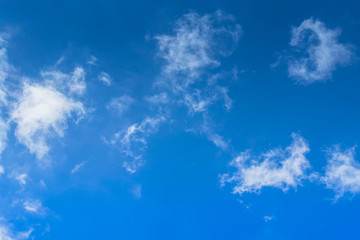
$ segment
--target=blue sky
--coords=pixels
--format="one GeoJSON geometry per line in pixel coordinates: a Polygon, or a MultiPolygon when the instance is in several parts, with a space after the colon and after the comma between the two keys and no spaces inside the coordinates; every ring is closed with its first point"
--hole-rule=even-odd
{"type": "Polygon", "coordinates": [[[355,1],[138,1],[4,1],[0,6],[0,240],[43,239],[359,239],[360,163],[358,146],[360,142],[359,84],[360,4],[355,1]]]}

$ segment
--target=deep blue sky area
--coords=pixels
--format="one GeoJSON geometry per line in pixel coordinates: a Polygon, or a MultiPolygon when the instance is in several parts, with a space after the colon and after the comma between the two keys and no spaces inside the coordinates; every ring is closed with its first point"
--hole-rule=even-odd
{"type": "Polygon", "coordinates": [[[360,239],[360,151],[360,80],[360,2],[354,0],[332,1],[285,0],[193,1],[92,1],[34,1],[0,0],[0,240],[41,239],[188,239],[277,239],[360,239]]]}

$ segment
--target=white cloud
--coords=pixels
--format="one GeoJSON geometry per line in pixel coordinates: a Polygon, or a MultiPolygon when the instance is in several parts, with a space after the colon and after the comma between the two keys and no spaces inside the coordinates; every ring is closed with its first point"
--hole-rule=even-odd
{"type": "Polygon", "coordinates": [[[223,186],[227,182],[233,182],[237,185],[233,189],[233,193],[243,194],[245,192],[259,192],[264,187],[272,187],[279,188],[285,191],[292,187],[296,188],[303,180],[309,178],[305,171],[310,168],[310,164],[305,156],[310,150],[305,140],[300,135],[292,133],[293,143],[285,149],[273,149],[259,156],[254,156],[248,151],[242,153],[229,164],[237,170],[231,174],[223,174],[220,181],[223,186]]]}
{"type": "Polygon", "coordinates": [[[76,67],[73,73],[72,74],[70,81],[68,83],[69,88],[70,92],[71,93],[80,95],[84,94],[84,93],[86,89],[85,77],[85,73],[84,69],[80,67],[76,67]]]}
{"type": "Polygon", "coordinates": [[[290,44],[292,46],[305,51],[306,56],[295,59],[290,61],[288,70],[289,72],[289,76],[295,79],[300,83],[305,84],[309,84],[318,81],[324,81],[327,79],[331,78],[333,71],[339,66],[345,65],[350,62],[352,53],[349,46],[339,43],[338,39],[341,33],[340,29],[329,29],[321,21],[310,18],[302,22],[301,26],[292,28],[292,34],[290,44]]]}
{"type": "Polygon", "coordinates": [[[220,66],[220,62],[214,58],[218,55],[226,56],[232,53],[238,41],[242,31],[240,25],[234,23],[234,17],[221,11],[218,11],[213,14],[207,14],[203,16],[193,12],[186,14],[176,21],[175,27],[172,34],[157,35],[155,38],[158,42],[158,53],[166,62],[163,72],[172,83],[174,88],[181,88],[192,82],[194,78],[198,78],[204,68],[220,66]],[[186,78],[179,80],[178,78],[183,75],[186,78]],[[179,75],[174,79],[173,75],[179,75]],[[228,43],[232,44],[230,47],[228,43]]]}
{"type": "Polygon", "coordinates": [[[213,128],[210,125],[210,119],[205,115],[203,115],[203,121],[202,125],[200,129],[200,132],[205,135],[208,139],[210,141],[217,147],[224,151],[228,149],[229,147],[229,143],[230,141],[225,140],[224,137],[214,132],[213,128]]]}
{"type": "Polygon", "coordinates": [[[76,67],[73,72],[69,73],[64,73],[60,71],[56,70],[48,71],[43,71],[40,73],[44,80],[45,85],[53,87],[53,88],[61,90],[62,92],[66,92],[73,95],[82,95],[84,94],[86,90],[85,73],[84,69],[81,67],[76,67]]]}
{"type": "Polygon", "coordinates": [[[25,185],[27,183],[27,179],[29,178],[28,174],[24,173],[15,173],[13,174],[15,179],[19,182],[20,185],[25,185]]]}
{"type": "Polygon", "coordinates": [[[148,97],[144,98],[150,103],[155,104],[164,104],[168,103],[169,99],[168,94],[164,92],[163,92],[159,94],[158,94],[148,97]]]}
{"type": "Polygon", "coordinates": [[[115,111],[119,114],[121,114],[126,110],[128,109],[131,104],[133,104],[134,100],[133,98],[127,95],[123,95],[123,96],[115,98],[114,98],[106,105],[107,109],[111,109],[115,111]]]}
{"type": "Polygon", "coordinates": [[[4,168],[1,164],[0,166],[0,176],[4,174],[5,172],[4,168]]]}
{"type": "Polygon", "coordinates": [[[0,240],[20,240],[29,239],[30,236],[33,231],[33,230],[31,227],[28,231],[18,232],[14,232],[13,230],[8,224],[4,223],[4,219],[2,218],[1,217],[0,228],[0,240]]]}
{"type": "Polygon", "coordinates": [[[62,56],[56,61],[55,66],[58,65],[59,65],[65,60],[65,56],[62,56]]]}
{"type": "Polygon", "coordinates": [[[326,167],[325,177],[324,175],[320,180],[325,183],[327,188],[334,190],[336,194],[336,199],[342,197],[345,193],[356,194],[360,193],[360,165],[355,159],[355,147],[343,150],[337,145],[332,148],[328,150],[328,163],[326,167]]]}
{"type": "Polygon", "coordinates": [[[98,76],[99,81],[103,82],[105,85],[110,86],[112,82],[112,79],[108,73],[104,72],[100,72],[100,74],[98,76]]]}
{"type": "Polygon", "coordinates": [[[97,65],[97,62],[98,60],[95,56],[91,55],[89,60],[88,60],[87,64],[92,65],[97,65]]]}
{"type": "Polygon", "coordinates": [[[113,138],[110,142],[112,144],[116,144],[124,155],[130,159],[123,164],[124,168],[130,173],[135,173],[139,167],[145,163],[142,158],[147,146],[147,139],[149,135],[157,131],[158,127],[161,122],[165,121],[165,116],[160,116],[156,118],[152,118],[146,117],[142,122],[134,124],[128,127],[125,131],[121,131],[115,134],[113,138]]]}
{"type": "MultiPolygon", "coordinates": [[[[7,49],[3,46],[6,44],[6,40],[0,35],[0,88],[0,102],[2,107],[8,104],[7,95],[7,90],[5,86],[5,82],[9,75],[13,70],[13,68],[10,63],[9,65],[7,54],[7,49]]],[[[7,132],[9,127],[7,122],[6,122],[0,114],[0,154],[3,152],[6,146],[7,140],[7,132]]],[[[0,113],[2,112],[1,110],[0,113]]]]}
{"type": "Polygon", "coordinates": [[[11,235],[10,231],[7,226],[1,225],[0,226],[0,240],[13,240],[13,238],[9,235],[11,235]]]}
{"type": "MultiPolygon", "coordinates": [[[[232,107],[232,100],[228,94],[228,88],[219,84],[220,80],[228,78],[232,79],[233,70],[230,78],[226,72],[214,73],[212,69],[221,66],[221,58],[226,57],[232,54],[236,47],[242,32],[241,26],[235,22],[235,17],[219,10],[212,14],[199,15],[195,11],[184,15],[176,21],[173,31],[169,34],[165,34],[154,36],[158,43],[158,55],[165,60],[161,78],[156,84],[165,87],[168,92],[166,101],[164,97],[163,100],[171,103],[175,102],[187,108],[189,115],[193,116],[197,114],[204,115],[208,115],[210,107],[221,101],[228,112],[232,107]]],[[[203,133],[218,147],[224,150],[228,148],[228,144],[222,137],[207,126],[198,128],[203,133]]],[[[151,100],[161,100],[156,98],[151,100]]]]}
{"type": "Polygon", "coordinates": [[[29,199],[25,201],[24,200],[23,205],[24,209],[28,212],[32,214],[43,215],[47,214],[46,213],[46,211],[42,204],[40,200],[37,200],[29,199]]]}
{"type": "Polygon", "coordinates": [[[220,135],[212,132],[207,132],[206,134],[209,140],[210,141],[214,143],[216,147],[217,147],[223,150],[227,150],[229,146],[228,141],[225,141],[223,137],[223,136],[220,135]]]}
{"type": "Polygon", "coordinates": [[[200,89],[193,89],[185,93],[184,94],[184,100],[182,101],[187,108],[188,108],[189,114],[200,113],[208,112],[208,108],[218,101],[222,100],[224,103],[223,105],[228,112],[232,107],[232,99],[228,95],[228,90],[226,87],[218,86],[214,83],[212,84],[200,89]]]}
{"type": "MultiPolygon", "coordinates": [[[[204,114],[208,111],[209,107],[217,101],[224,101],[224,106],[228,111],[231,107],[232,101],[228,95],[227,87],[219,86],[217,80],[224,76],[221,74],[209,74],[207,70],[221,65],[219,58],[225,57],[231,54],[234,50],[237,44],[242,31],[240,25],[235,23],[234,17],[221,11],[217,11],[213,14],[208,14],[201,16],[194,12],[186,14],[176,21],[173,31],[168,34],[158,35],[154,37],[158,45],[158,55],[164,60],[164,64],[161,75],[156,83],[162,92],[145,98],[145,100],[152,104],[160,105],[157,115],[161,117],[151,118],[146,118],[142,122],[134,124],[128,127],[126,131],[121,131],[116,134],[110,142],[117,145],[123,153],[130,160],[126,160],[123,165],[128,172],[133,173],[144,163],[143,156],[147,147],[147,140],[150,134],[156,131],[160,123],[164,121],[163,112],[167,115],[171,112],[170,108],[162,108],[175,104],[187,107],[189,115],[204,114]]],[[[206,133],[208,138],[217,146],[223,149],[227,148],[227,142],[219,135],[207,129],[206,133]]],[[[115,106],[122,111],[129,105],[122,100],[112,102],[107,106],[115,106]]]]}
{"type": "Polygon", "coordinates": [[[79,117],[84,115],[85,111],[82,103],[67,97],[63,94],[52,87],[48,87],[37,84],[25,84],[21,96],[19,96],[11,113],[11,120],[17,124],[15,134],[20,143],[24,144],[30,151],[32,153],[36,155],[38,159],[42,159],[48,152],[50,148],[47,143],[47,139],[55,135],[62,137],[64,131],[67,127],[66,123],[68,118],[74,113],[79,117]]]}
{"type": "Polygon", "coordinates": [[[189,111],[189,113],[198,113],[207,111],[208,107],[212,104],[212,99],[210,98],[200,96],[200,90],[196,89],[195,90],[192,94],[193,95],[187,94],[185,94],[184,99],[184,104],[188,107],[189,111]]]}
{"type": "Polygon", "coordinates": [[[86,164],[86,162],[82,162],[80,163],[75,165],[75,166],[71,171],[72,175],[73,174],[76,172],[86,164]]]}
{"type": "Polygon", "coordinates": [[[0,120],[0,154],[5,150],[7,143],[7,132],[9,128],[8,122],[4,121],[1,117],[0,120]]]}
{"type": "Polygon", "coordinates": [[[4,83],[10,72],[12,68],[8,61],[7,54],[7,49],[3,47],[1,48],[0,49],[0,102],[3,103],[1,104],[6,103],[6,91],[4,85],[4,83]]]}
{"type": "Polygon", "coordinates": [[[47,186],[45,182],[43,182],[45,181],[41,179],[39,182],[40,186],[46,189],[47,189],[47,186]]]}

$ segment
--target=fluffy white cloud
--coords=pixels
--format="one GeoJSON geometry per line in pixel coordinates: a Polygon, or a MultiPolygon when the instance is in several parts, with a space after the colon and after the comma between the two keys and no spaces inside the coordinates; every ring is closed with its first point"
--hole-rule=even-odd
{"type": "Polygon", "coordinates": [[[105,85],[110,86],[112,82],[112,80],[109,74],[105,72],[100,72],[100,74],[98,76],[99,81],[103,82],[105,85]]]}
{"type": "Polygon", "coordinates": [[[149,135],[157,131],[158,127],[161,122],[165,121],[165,116],[160,116],[156,118],[152,118],[146,117],[142,122],[134,124],[128,127],[125,131],[121,131],[115,134],[113,138],[110,143],[118,145],[121,151],[129,160],[124,162],[123,167],[130,173],[135,173],[139,167],[143,165],[144,162],[142,158],[145,151],[147,147],[147,139],[149,135]]]}
{"type": "Polygon", "coordinates": [[[114,98],[106,105],[107,109],[110,109],[115,111],[120,114],[122,113],[129,108],[129,107],[134,101],[135,100],[131,97],[127,95],[123,95],[123,96],[115,98],[114,98]]]}
{"type": "Polygon", "coordinates": [[[292,187],[296,188],[300,184],[302,180],[308,178],[306,170],[310,168],[310,164],[305,155],[310,151],[305,139],[298,134],[293,133],[292,136],[293,140],[292,144],[285,149],[273,149],[259,156],[254,156],[248,151],[242,153],[229,164],[237,170],[230,174],[222,174],[220,181],[223,186],[227,182],[233,182],[236,184],[233,188],[233,193],[237,193],[241,194],[245,192],[259,192],[264,187],[272,187],[279,188],[285,191],[292,187]]]}
{"type": "Polygon", "coordinates": [[[79,117],[84,115],[85,111],[82,103],[65,96],[65,95],[50,86],[44,86],[37,84],[25,84],[22,93],[19,97],[11,113],[11,120],[17,124],[15,134],[20,143],[24,144],[30,151],[32,153],[36,155],[38,159],[42,159],[49,151],[49,147],[47,143],[48,138],[54,135],[63,136],[64,129],[67,128],[66,124],[67,120],[74,113],[79,117]]]}
{"type": "Polygon", "coordinates": [[[290,77],[294,78],[300,83],[307,84],[328,79],[332,76],[332,72],[339,66],[344,65],[350,62],[352,53],[349,46],[339,43],[338,39],[341,33],[340,29],[329,29],[321,21],[310,18],[302,22],[301,26],[292,28],[292,34],[290,44],[292,46],[305,51],[306,56],[290,60],[288,69],[290,77]]]}
{"type": "Polygon", "coordinates": [[[1,164],[0,166],[0,176],[4,174],[5,172],[4,168],[1,164]]]}
{"type": "Polygon", "coordinates": [[[321,179],[326,185],[327,188],[334,190],[336,194],[336,198],[340,198],[346,193],[355,194],[360,193],[360,165],[355,159],[355,147],[343,150],[337,145],[332,148],[328,150],[328,163],[326,167],[325,175],[321,179]]]}

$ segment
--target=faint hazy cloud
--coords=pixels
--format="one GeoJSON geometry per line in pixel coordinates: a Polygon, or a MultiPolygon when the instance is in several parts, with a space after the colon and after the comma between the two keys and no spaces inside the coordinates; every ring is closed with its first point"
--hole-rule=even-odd
{"type": "Polygon", "coordinates": [[[112,144],[116,144],[124,155],[128,158],[123,164],[124,168],[130,173],[135,173],[139,167],[143,165],[144,161],[143,156],[148,144],[147,139],[152,133],[156,132],[160,124],[160,123],[164,122],[166,118],[164,116],[160,116],[156,118],[147,117],[139,123],[135,123],[128,127],[125,131],[121,131],[115,134],[110,142],[112,144]]]}
{"type": "Polygon", "coordinates": [[[98,76],[99,81],[103,82],[105,85],[110,86],[112,82],[112,79],[108,73],[104,72],[100,72],[98,76]]]}
{"type": "Polygon", "coordinates": [[[106,108],[110,110],[112,110],[118,113],[118,114],[122,114],[125,111],[133,104],[134,100],[133,98],[128,95],[124,95],[116,98],[114,98],[107,104],[106,108]]]}
{"type": "Polygon", "coordinates": [[[10,224],[6,223],[4,219],[2,218],[0,218],[0,240],[22,240],[29,239],[30,236],[33,231],[33,230],[31,227],[28,231],[16,232],[10,224]]]}
{"type": "Polygon", "coordinates": [[[71,170],[71,174],[73,174],[78,171],[81,169],[79,168],[82,168],[86,163],[87,162],[82,162],[80,163],[75,165],[73,169],[71,170]]]}
{"type": "Polygon", "coordinates": [[[91,55],[87,63],[87,64],[92,65],[97,65],[97,62],[98,60],[95,56],[91,55]]]}
{"type": "Polygon", "coordinates": [[[154,96],[150,96],[145,98],[149,103],[156,104],[164,104],[168,103],[169,99],[168,94],[164,92],[161,92],[163,93],[152,95],[154,96]]]}
{"type": "Polygon", "coordinates": [[[44,215],[46,214],[46,210],[43,206],[41,201],[36,199],[28,199],[23,202],[23,206],[26,211],[32,214],[40,215],[44,215]]]}
{"type": "Polygon", "coordinates": [[[140,199],[142,196],[142,185],[140,184],[136,184],[132,189],[132,193],[135,198],[140,199]]]}
{"type": "Polygon", "coordinates": [[[48,71],[41,71],[41,75],[43,79],[44,84],[48,86],[50,86],[59,90],[67,93],[70,95],[82,95],[85,93],[86,89],[85,74],[85,70],[81,67],[76,67],[73,72],[69,73],[65,73],[58,70],[57,69],[48,71]]]}
{"type": "Polygon", "coordinates": [[[5,172],[4,168],[1,164],[0,166],[0,176],[4,174],[5,172]]]}

